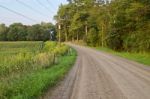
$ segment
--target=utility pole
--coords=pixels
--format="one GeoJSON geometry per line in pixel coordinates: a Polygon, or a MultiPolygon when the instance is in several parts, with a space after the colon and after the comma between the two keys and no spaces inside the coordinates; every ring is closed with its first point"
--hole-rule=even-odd
{"type": "Polygon", "coordinates": [[[66,22],[64,22],[65,34],[65,42],[69,41],[68,40],[68,34],[67,27],[68,29],[67,25],[67,21],[68,17],[65,11],[65,16],[64,21],[66,22]]]}
{"type": "Polygon", "coordinates": [[[61,42],[61,25],[60,21],[60,17],[59,15],[58,24],[58,28],[59,34],[58,35],[59,37],[58,38],[60,39],[58,40],[60,44],[61,42]]]}
{"type": "Polygon", "coordinates": [[[61,24],[59,22],[58,26],[59,34],[59,43],[61,43],[61,24]]]}

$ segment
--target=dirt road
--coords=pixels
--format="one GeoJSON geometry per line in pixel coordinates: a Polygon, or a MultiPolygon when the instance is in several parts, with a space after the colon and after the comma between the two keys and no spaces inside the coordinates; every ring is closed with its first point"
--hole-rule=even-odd
{"type": "Polygon", "coordinates": [[[44,99],[150,99],[150,68],[134,62],[115,56],[102,52],[97,51],[89,48],[78,46],[70,44],[70,45],[76,49],[78,53],[78,57],[75,65],[66,78],[61,83],[57,88],[52,91],[50,91],[45,95],[44,99]]]}

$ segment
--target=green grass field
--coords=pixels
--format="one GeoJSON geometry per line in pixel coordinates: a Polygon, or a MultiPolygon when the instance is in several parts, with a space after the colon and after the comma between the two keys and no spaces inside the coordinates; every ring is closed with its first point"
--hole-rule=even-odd
{"type": "Polygon", "coordinates": [[[74,62],[76,57],[76,54],[74,50],[71,54],[71,52],[69,52],[69,47],[63,44],[60,45],[55,42],[5,42],[0,42],[0,99],[37,99],[38,96],[42,95],[42,94],[47,88],[52,87],[57,84],[57,83],[68,71],[74,62]]]}
{"type": "Polygon", "coordinates": [[[112,54],[126,58],[130,60],[132,60],[146,65],[150,66],[150,53],[140,53],[126,52],[117,52],[112,50],[108,48],[97,47],[96,49],[103,51],[108,52],[112,54]]]}
{"type": "Polygon", "coordinates": [[[23,70],[28,69],[28,65],[29,67],[32,63],[30,61],[34,55],[38,53],[42,50],[43,42],[0,42],[0,75],[5,75],[3,74],[7,75],[13,72],[15,73],[19,71],[23,72],[23,70]]]}
{"type": "Polygon", "coordinates": [[[42,49],[44,43],[41,41],[36,42],[32,41],[33,42],[26,42],[28,41],[24,42],[23,41],[21,42],[0,42],[0,54],[14,54],[22,52],[34,52],[38,51],[42,49]]]}

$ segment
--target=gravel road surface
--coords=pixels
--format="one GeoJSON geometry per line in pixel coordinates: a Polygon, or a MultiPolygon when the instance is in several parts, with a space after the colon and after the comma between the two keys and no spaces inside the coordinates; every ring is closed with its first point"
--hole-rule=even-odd
{"type": "Polygon", "coordinates": [[[144,65],[116,56],[103,52],[97,51],[93,49],[76,45],[70,44],[68,44],[77,50],[78,54],[77,60],[73,68],[72,69],[63,81],[54,89],[47,92],[43,99],[150,99],[150,67],[144,65]]]}

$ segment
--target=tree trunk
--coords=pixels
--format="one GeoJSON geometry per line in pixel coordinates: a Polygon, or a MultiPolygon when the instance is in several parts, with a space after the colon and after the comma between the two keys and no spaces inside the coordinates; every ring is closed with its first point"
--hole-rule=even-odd
{"type": "Polygon", "coordinates": [[[79,42],[79,33],[77,31],[77,42],[79,42]]]}
{"type": "Polygon", "coordinates": [[[68,39],[67,28],[65,25],[65,40],[67,43],[68,39]]]}
{"type": "Polygon", "coordinates": [[[102,47],[104,47],[104,27],[102,23],[102,28],[101,41],[102,47]]]}

